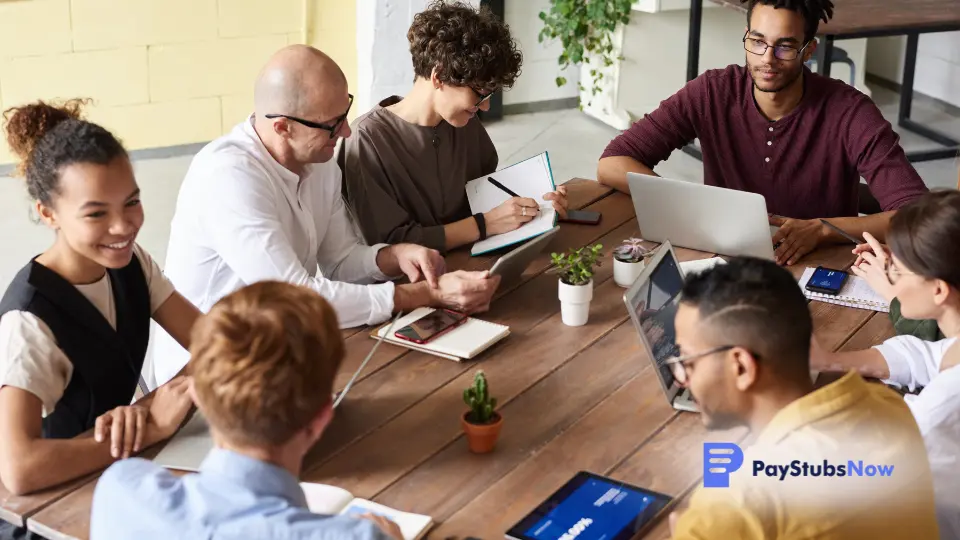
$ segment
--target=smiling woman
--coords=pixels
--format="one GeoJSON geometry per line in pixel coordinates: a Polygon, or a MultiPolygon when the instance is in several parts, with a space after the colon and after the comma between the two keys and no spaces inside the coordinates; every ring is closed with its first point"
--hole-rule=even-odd
{"type": "Polygon", "coordinates": [[[151,257],[134,243],[144,218],[139,191],[126,150],[110,132],[80,118],[84,101],[72,100],[58,106],[40,102],[8,110],[4,116],[8,144],[21,159],[19,169],[41,221],[56,233],[53,244],[19,271],[0,302],[0,441],[0,479],[8,490],[16,494],[31,492],[87,474],[171,436],[191,406],[183,378],[162,389],[152,398],[130,405],[139,381],[149,337],[149,324],[151,317],[186,345],[198,311],[178,294],[151,257]],[[94,437],[80,435],[92,429],[94,437]]]}

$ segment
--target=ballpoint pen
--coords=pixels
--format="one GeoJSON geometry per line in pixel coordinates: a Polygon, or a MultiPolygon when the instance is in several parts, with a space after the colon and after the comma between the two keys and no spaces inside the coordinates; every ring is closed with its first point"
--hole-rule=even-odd
{"type": "Polygon", "coordinates": [[[819,221],[842,236],[856,245],[864,244],[866,242],[853,236],[836,226],[824,219],[820,219],[819,221]]]}

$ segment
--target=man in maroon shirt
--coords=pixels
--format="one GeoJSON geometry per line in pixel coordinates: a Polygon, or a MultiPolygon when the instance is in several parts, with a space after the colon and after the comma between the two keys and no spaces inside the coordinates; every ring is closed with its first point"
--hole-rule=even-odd
{"type": "Polygon", "coordinates": [[[928,191],[899,145],[899,139],[870,98],[847,84],[812,73],[804,65],[817,48],[815,37],[820,20],[829,21],[834,9],[830,0],[750,0],[747,31],[743,38],[747,66],[732,65],[724,69],[707,71],[609,143],[599,162],[598,179],[602,183],[627,193],[627,171],[653,175],[653,167],[698,137],[702,148],[706,184],[763,194],[771,215],[770,224],[781,227],[773,239],[777,263],[792,264],[821,244],[847,241],[816,219],[822,218],[858,237],[866,231],[882,239],[893,211],[928,191]],[[861,175],[885,212],[858,218],[858,192],[861,175]]]}

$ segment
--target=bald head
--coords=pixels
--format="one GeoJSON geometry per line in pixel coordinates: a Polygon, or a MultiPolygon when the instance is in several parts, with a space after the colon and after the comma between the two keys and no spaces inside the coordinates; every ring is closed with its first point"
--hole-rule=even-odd
{"type": "Polygon", "coordinates": [[[315,48],[304,45],[292,45],[280,50],[272,56],[260,73],[255,86],[254,104],[257,117],[272,113],[319,118],[334,116],[343,112],[328,111],[330,104],[335,103],[346,93],[346,79],[342,71],[333,59],[315,48]]]}

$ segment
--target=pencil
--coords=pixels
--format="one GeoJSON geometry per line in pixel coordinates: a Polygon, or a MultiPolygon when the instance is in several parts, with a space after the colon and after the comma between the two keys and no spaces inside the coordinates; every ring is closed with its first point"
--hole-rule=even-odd
{"type": "Polygon", "coordinates": [[[827,226],[842,236],[856,245],[864,244],[866,242],[853,236],[836,226],[824,219],[820,219],[820,222],[827,226]]]}

